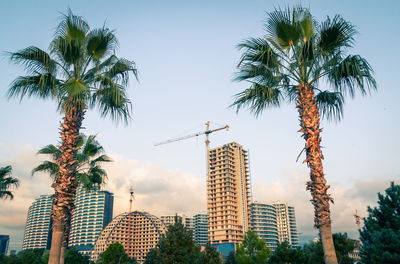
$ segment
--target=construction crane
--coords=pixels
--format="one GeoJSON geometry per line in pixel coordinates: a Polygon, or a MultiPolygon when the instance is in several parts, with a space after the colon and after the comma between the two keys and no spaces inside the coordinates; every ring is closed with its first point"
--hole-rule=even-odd
{"type": "Polygon", "coordinates": [[[209,137],[210,134],[224,129],[228,131],[230,126],[226,125],[215,129],[210,129],[210,121],[205,122],[205,131],[203,131],[188,135],[181,137],[176,138],[161,142],[155,144],[154,146],[157,146],[170,143],[187,139],[200,136],[205,134],[205,141],[206,159],[207,165],[206,163],[207,173],[207,181],[209,178],[209,161],[208,154],[210,142],[209,137]]]}

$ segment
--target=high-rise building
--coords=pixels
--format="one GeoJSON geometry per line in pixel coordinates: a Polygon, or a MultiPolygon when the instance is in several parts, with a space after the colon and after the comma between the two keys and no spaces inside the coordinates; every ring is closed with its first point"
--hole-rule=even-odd
{"type": "Polygon", "coordinates": [[[87,190],[82,187],[79,187],[75,199],[75,209],[72,217],[69,244],[70,247],[76,247],[81,253],[90,255],[98,237],[103,229],[111,222],[113,213],[113,194],[107,191],[92,190],[92,191],[87,190]]]}
{"type": "Polygon", "coordinates": [[[292,246],[297,247],[299,246],[299,235],[298,235],[296,219],[295,214],[295,210],[293,206],[289,206],[285,203],[273,203],[276,209],[277,221],[278,239],[280,243],[285,242],[283,241],[288,241],[292,246]]]}
{"type": "Polygon", "coordinates": [[[169,225],[171,225],[175,224],[176,220],[183,224],[186,228],[194,232],[194,228],[193,219],[192,217],[188,217],[184,215],[180,214],[175,214],[173,215],[164,215],[160,216],[160,218],[167,228],[168,228],[169,225]]]}
{"type": "Polygon", "coordinates": [[[202,246],[206,246],[208,242],[208,219],[207,214],[197,214],[193,216],[194,228],[194,235],[193,233],[194,240],[198,245],[202,246]]]}
{"type": "Polygon", "coordinates": [[[277,244],[286,241],[294,247],[299,247],[299,238],[298,234],[294,207],[290,206],[285,203],[263,203],[253,202],[251,205],[251,229],[255,231],[260,237],[266,241],[267,246],[274,250],[276,248],[277,244]]]}
{"type": "Polygon", "coordinates": [[[29,249],[42,248],[46,249],[50,249],[51,235],[50,229],[51,225],[51,212],[53,200],[50,195],[42,195],[35,200],[29,208],[27,218],[24,235],[22,250],[29,249]]]}
{"type": "Polygon", "coordinates": [[[96,261],[101,253],[105,251],[110,244],[118,242],[124,246],[125,250],[129,257],[135,258],[138,263],[143,263],[149,251],[156,246],[160,238],[167,230],[163,222],[157,217],[145,212],[135,211],[128,213],[124,213],[114,218],[101,233],[96,242],[91,260],[96,261]]]}
{"type": "Polygon", "coordinates": [[[7,254],[9,242],[10,238],[9,235],[0,235],[0,254],[5,255],[7,254]]]}
{"type": "Polygon", "coordinates": [[[267,246],[271,249],[274,250],[277,246],[279,242],[278,237],[277,218],[276,209],[273,204],[268,204],[253,202],[250,207],[251,209],[251,215],[250,219],[251,225],[251,229],[257,233],[259,237],[265,241],[267,246]]]}
{"type": "Polygon", "coordinates": [[[250,184],[250,178],[248,158],[248,152],[238,143],[233,142],[216,148],[210,149],[208,153],[208,164],[209,164],[207,185],[208,189],[208,210],[209,232],[209,240],[212,245],[221,245],[217,246],[221,253],[225,253],[219,249],[228,244],[235,244],[239,243],[243,240],[244,234],[249,229],[249,204],[251,199],[250,184]]]}

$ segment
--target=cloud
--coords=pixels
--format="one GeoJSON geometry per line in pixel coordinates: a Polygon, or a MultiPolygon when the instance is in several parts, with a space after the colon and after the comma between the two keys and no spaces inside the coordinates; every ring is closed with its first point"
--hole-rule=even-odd
{"type": "MultiPolygon", "coordinates": [[[[295,207],[298,227],[303,242],[307,241],[318,235],[317,230],[313,228],[313,208],[310,202],[311,197],[309,192],[305,190],[305,183],[308,177],[308,172],[304,170],[283,170],[282,174],[284,177],[278,181],[269,182],[267,181],[260,181],[253,184],[253,199],[259,202],[267,202],[278,201],[285,202],[295,207]]],[[[387,179],[365,180],[355,180],[346,182],[338,183],[330,188],[328,192],[332,194],[335,203],[331,207],[333,232],[346,232],[351,236],[357,238],[358,233],[354,218],[354,214],[357,209],[359,215],[363,217],[367,216],[367,206],[375,206],[377,199],[377,193],[382,192],[389,187],[389,183],[395,179],[387,179]]],[[[328,185],[330,179],[328,178],[328,185]]]]}
{"type": "MultiPolygon", "coordinates": [[[[175,170],[166,170],[146,162],[128,159],[116,154],[110,154],[114,162],[104,166],[108,173],[108,180],[103,189],[114,193],[114,216],[127,211],[129,207],[129,187],[133,186],[135,193],[135,199],[133,209],[146,211],[156,215],[182,213],[188,215],[206,211],[206,193],[205,180],[193,174],[175,170]]],[[[11,234],[11,248],[21,248],[24,229],[28,209],[32,202],[42,194],[52,194],[51,182],[47,176],[38,174],[32,177],[29,172],[42,161],[42,157],[35,155],[36,150],[33,146],[15,147],[0,143],[0,152],[5,152],[9,157],[13,156],[10,160],[0,163],[0,166],[13,165],[13,176],[18,178],[21,183],[19,188],[15,190],[15,199],[11,201],[0,201],[0,234],[11,234]]]]}

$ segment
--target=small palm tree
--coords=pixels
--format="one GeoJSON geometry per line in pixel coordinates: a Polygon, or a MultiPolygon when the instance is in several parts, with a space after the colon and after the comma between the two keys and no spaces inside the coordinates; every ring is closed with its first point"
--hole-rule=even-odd
{"type": "Polygon", "coordinates": [[[337,14],[333,19],[328,17],[320,23],[313,18],[308,9],[300,6],[283,10],[278,9],[268,14],[265,26],[267,33],[265,37],[248,39],[238,46],[245,51],[238,66],[239,70],[236,81],[249,81],[251,87],[236,95],[233,105],[239,110],[243,107],[247,107],[257,116],[265,109],[269,107],[279,107],[283,101],[295,104],[298,111],[302,136],[306,141],[304,149],[306,154],[305,162],[310,169],[310,179],[307,183],[307,189],[311,192],[315,215],[315,227],[319,229],[324,251],[325,263],[332,264],[337,262],[332,238],[330,210],[330,204],[333,200],[327,191],[330,187],[326,183],[322,162],[320,114],[330,120],[338,120],[342,117],[345,94],[353,98],[357,91],[365,96],[371,89],[376,89],[376,83],[370,66],[366,60],[360,56],[347,53],[348,48],[353,47],[356,31],[353,25],[337,14]],[[327,85],[322,87],[324,81],[327,85]]]}
{"type": "Polygon", "coordinates": [[[12,167],[10,166],[0,167],[0,199],[13,199],[14,197],[13,193],[9,190],[13,187],[18,187],[19,185],[19,180],[11,176],[12,171],[12,167]]]}
{"type": "Polygon", "coordinates": [[[24,66],[29,75],[16,78],[12,83],[8,92],[10,97],[35,97],[43,99],[51,99],[57,102],[59,111],[64,115],[60,130],[61,145],[59,148],[61,153],[57,160],[58,168],[58,179],[54,185],[55,195],[53,209],[53,229],[52,242],[49,259],[50,264],[59,264],[64,221],[66,221],[66,212],[72,209],[78,181],[76,170],[79,162],[77,154],[80,129],[87,110],[92,109],[97,109],[103,117],[108,116],[117,121],[121,120],[128,122],[130,118],[131,103],[127,95],[126,90],[131,72],[136,76],[137,71],[133,62],[116,56],[117,40],[113,31],[105,27],[92,30],[82,17],[74,15],[70,10],[62,18],[55,32],[55,36],[49,47],[49,53],[37,47],[32,46],[10,54],[11,61],[24,66]]]}
{"type": "MultiPolygon", "coordinates": [[[[92,190],[101,185],[102,185],[107,177],[106,171],[100,165],[105,162],[112,162],[111,158],[104,154],[104,149],[95,138],[97,137],[92,135],[88,137],[82,134],[78,145],[80,148],[76,154],[78,162],[76,170],[78,183],[87,190],[92,190]]],[[[53,181],[53,185],[56,185],[58,180],[59,167],[57,161],[61,155],[60,149],[51,144],[39,149],[38,154],[42,154],[50,156],[51,160],[46,160],[32,170],[32,175],[39,172],[47,173],[53,181]]],[[[66,212],[66,217],[67,221],[65,223],[63,238],[63,248],[67,247],[68,244],[69,234],[71,224],[72,210],[66,212]]],[[[61,260],[64,256],[60,256],[61,260]]]]}

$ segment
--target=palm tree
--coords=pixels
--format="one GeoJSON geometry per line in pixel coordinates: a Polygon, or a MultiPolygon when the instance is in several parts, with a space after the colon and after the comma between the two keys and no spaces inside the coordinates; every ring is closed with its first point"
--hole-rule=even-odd
{"type": "Polygon", "coordinates": [[[108,116],[117,121],[122,120],[127,123],[130,118],[130,107],[131,103],[126,94],[126,89],[131,72],[136,76],[137,71],[133,62],[116,56],[117,40],[113,31],[105,27],[92,30],[82,17],[74,15],[70,10],[62,18],[55,32],[54,38],[49,47],[49,53],[37,47],[31,46],[10,54],[11,61],[24,66],[29,75],[17,77],[11,84],[8,92],[10,97],[37,97],[43,99],[52,99],[57,102],[59,112],[64,115],[60,128],[61,147],[59,147],[61,154],[56,162],[59,166],[58,179],[54,186],[55,192],[53,211],[53,231],[52,242],[49,259],[49,264],[57,264],[60,256],[63,228],[63,224],[66,220],[66,212],[73,208],[73,202],[78,182],[76,169],[78,165],[77,155],[79,134],[86,111],[90,109],[97,109],[103,117],[108,116]]]}
{"type": "Polygon", "coordinates": [[[9,190],[13,187],[18,187],[19,185],[19,180],[11,176],[12,168],[11,166],[0,167],[0,199],[13,199],[14,197],[13,193],[9,190]]]}
{"type": "MultiPolygon", "coordinates": [[[[103,184],[105,179],[107,178],[107,174],[105,170],[100,167],[103,162],[112,162],[111,158],[104,154],[104,149],[99,143],[93,135],[87,137],[81,133],[81,139],[78,143],[78,146],[81,146],[76,155],[78,162],[76,170],[78,183],[87,190],[92,190],[103,184]]],[[[49,174],[49,175],[53,181],[53,185],[57,184],[59,169],[57,161],[61,155],[60,149],[51,144],[39,149],[38,154],[42,154],[50,156],[52,160],[46,160],[32,170],[32,175],[38,172],[43,172],[49,174]]],[[[69,235],[71,223],[72,211],[67,211],[66,214],[68,220],[65,223],[63,238],[63,243],[61,251],[65,251],[65,249],[68,245],[69,235]]],[[[64,263],[63,254],[60,255],[60,263],[64,263]]]]}
{"type": "Polygon", "coordinates": [[[302,136],[306,141],[304,149],[306,154],[306,162],[310,170],[310,180],[306,185],[311,194],[315,215],[315,227],[319,229],[324,251],[325,263],[337,263],[331,232],[330,201],[334,201],[327,191],[330,187],[326,183],[322,163],[320,115],[330,120],[340,120],[342,116],[345,95],[352,97],[358,92],[365,96],[372,89],[376,89],[376,83],[370,66],[366,60],[360,56],[347,53],[348,48],[353,47],[356,31],[353,25],[337,14],[333,19],[328,17],[322,22],[318,22],[313,18],[308,9],[300,6],[283,10],[277,9],[269,13],[265,25],[267,36],[260,38],[251,38],[239,44],[239,48],[244,50],[242,57],[238,65],[239,71],[235,79],[239,81],[248,81],[251,87],[236,95],[233,105],[238,111],[245,106],[257,116],[267,107],[279,107],[283,101],[295,104],[298,111],[302,136]],[[322,88],[323,81],[328,85],[322,88]]]}

